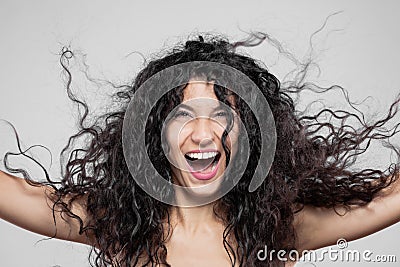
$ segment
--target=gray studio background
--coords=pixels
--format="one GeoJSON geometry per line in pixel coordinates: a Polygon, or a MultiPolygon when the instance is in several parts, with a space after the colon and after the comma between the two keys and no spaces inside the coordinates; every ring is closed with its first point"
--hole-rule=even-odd
{"type": "MultiPolygon", "coordinates": [[[[281,41],[283,45],[301,59],[306,56],[311,34],[321,26],[327,16],[338,11],[344,11],[331,18],[322,32],[314,38],[315,50],[315,62],[319,64],[321,72],[319,76],[311,75],[309,80],[318,81],[322,86],[337,83],[345,87],[349,92],[352,100],[361,100],[370,95],[373,99],[368,100],[363,110],[372,116],[375,111],[383,115],[400,87],[399,65],[400,59],[399,4],[395,1],[211,1],[158,1],[8,1],[2,0],[0,6],[0,118],[11,121],[17,129],[25,147],[35,144],[43,144],[53,152],[53,163],[50,168],[50,157],[44,149],[36,149],[32,151],[48,169],[53,177],[59,177],[58,155],[70,135],[74,133],[76,110],[67,99],[60,74],[61,70],[57,55],[63,45],[69,45],[81,55],[87,54],[86,60],[94,77],[120,81],[130,81],[143,65],[142,59],[134,50],[148,56],[183,39],[193,32],[212,32],[223,33],[235,40],[245,37],[245,32],[252,30],[266,31],[281,41]]],[[[58,265],[82,267],[89,266],[87,259],[88,247],[58,240],[42,241],[43,237],[16,227],[0,220],[0,267],[17,267],[24,266],[41,267],[58,265]]],[[[345,263],[325,261],[314,266],[398,266],[400,259],[400,223],[369,236],[349,243],[349,249],[370,250],[376,255],[396,255],[398,263],[345,263]]],[[[280,79],[295,66],[266,44],[245,52],[263,61],[280,79]]],[[[105,103],[104,93],[96,93],[96,87],[84,80],[77,74],[76,90],[99,108],[105,103]]],[[[9,126],[0,122],[0,155],[16,148],[15,139],[9,126]]],[[[377,146],[362,163],[366,166],[385,167],[391,155],[377,146]]],[[[338,107],[343,107],[343,96],[339,92],[328,96],[328,105],[339,101],[338,107]]],[[[31,168],[33,174],[41,175],[40,171],[26,161],[16,160],[12,162],[31,168]]],[[[306,101],[314,98],[307,96],[306,101]]]]}

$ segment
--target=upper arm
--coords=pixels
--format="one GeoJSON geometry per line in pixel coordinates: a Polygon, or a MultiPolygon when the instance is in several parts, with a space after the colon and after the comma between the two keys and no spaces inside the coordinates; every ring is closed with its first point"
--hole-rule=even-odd
{"type": "MultiPolygon", "coordinates": [[[[53,216],[53,203],[49,196],[53,192],[53,188],[48,186],[33,186],[28,184],[25,180],[0,171],[0,218],[1,218],[27,230],[43,235],[86,244],[93,245],[93,237],[86,234],[79,234],[80,226],[78,220],[71,218],[63,213],[56,209],[53,216]]],[[[82,219],[84,223],[88,220],[84,200],[80,201],[74,201],[70,210],[82,219]]]]}
{"type": "Polygon", "coordinates": [[[400,221],[400,183],[398,178],[391,186],[382,191],[380,195],[375,198],[369,203],[363,206],[351,206],[348,211],[343,207],[335,207],[336,211],[331,208],[320,208],[307,206],[295,215],[294,226],[296,233],[297,241],[296,245],[299,251],[316,249],[335,244],[339,238],[343,238],[349,241],[363,237],[378,231],[400,221]]]}

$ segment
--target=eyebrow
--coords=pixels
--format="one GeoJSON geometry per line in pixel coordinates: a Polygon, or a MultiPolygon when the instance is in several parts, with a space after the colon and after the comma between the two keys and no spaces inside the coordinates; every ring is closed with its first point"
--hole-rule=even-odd
{"type": "MultiPolygon", "coordinates": [[[[194,112],[194,110],[191,106],[181,103],[178,108],[178,109],[181,108],[186,109],[190,111],[194,112]]],[[[213,112],[217,111],[215,110],[225,109],[223,105],[220,102],[219,105],[217,107],[213,108],[213,112]]]]}
{"type": "Polygon", "coordinates": [[[178,108],[182,108],[187,109],[191,111],[195,111],[194,110],[191,106],[181,103],[181,105],[180,103],[178,108]]]}

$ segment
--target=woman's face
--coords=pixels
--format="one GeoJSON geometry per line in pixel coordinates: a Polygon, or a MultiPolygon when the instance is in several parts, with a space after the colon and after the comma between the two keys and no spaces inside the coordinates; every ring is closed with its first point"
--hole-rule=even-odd
{"type": "MultiPolygon", "coordinates": [[[[173,182],[178,185],[188,187],[199,187],[203,185],[209,184],[221,177],[225,170],[226,166],[226,155],[222,145],[221,137],[228,123],[228,117],[230,112],[233,116],[233,127],[226,140],[226,145],[230,149],[232,157],[236,152],[235,144],[237,140],[239,130],[238,123],[238,117],[234,111],[218,100],[214,92],[214,88],[212,83],[200,82],[192,82],[187,85],[183,92],[183,100],[181,104],[176,107],[174,114],[167,124],[165,133],[169,148],[169,153],[167,156],[171,164],[173,182]]],[[[211,191],[217,190],[220,184],[218,181],[211,191]]],[[[205,194],[209,194],[214,192],[206,191],[205,194]]]]}

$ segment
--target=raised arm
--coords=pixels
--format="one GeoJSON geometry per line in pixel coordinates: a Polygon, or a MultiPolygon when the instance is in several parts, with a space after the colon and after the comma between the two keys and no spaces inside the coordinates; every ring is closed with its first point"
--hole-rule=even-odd
{"type": "Polygon", "coordinates": [[[339,238],[344,238],[348,241],[354,240],[374,233],[400,221],[400,182],[397,178],[394,183],[382,190],[378,196],[365,206],[351,206],[349,210],[345,213],[345,207],[337,207],[336,212],[331,208],[320,208],[309,206],[305,206],[303,210],[298,213],[295,218],[295,228],[297,236],[297,247],[299,251],[316,249],[335,244],[339,238]]]}
{"type": "MultiPolygon", "coordinates": [[[[84,234],[79,234],[79,222],[75,219],[69,217],[65,215],[61,218],[61,214],[56,208],[55,216],[56,224],[54,224],[53,213],[52,207],[53,203],[49,197],[54,189],[47,186],[33,186],[28,184],[25,180],[0,171],[0,218],[25,229],[43,235],[60,239],[72,241],[91,245],[93,242],[93,238],[84,234]]],[[[79,216],[84,220],[87,220],[83,201],[73,203],[71,211],[79,216]]]]}

